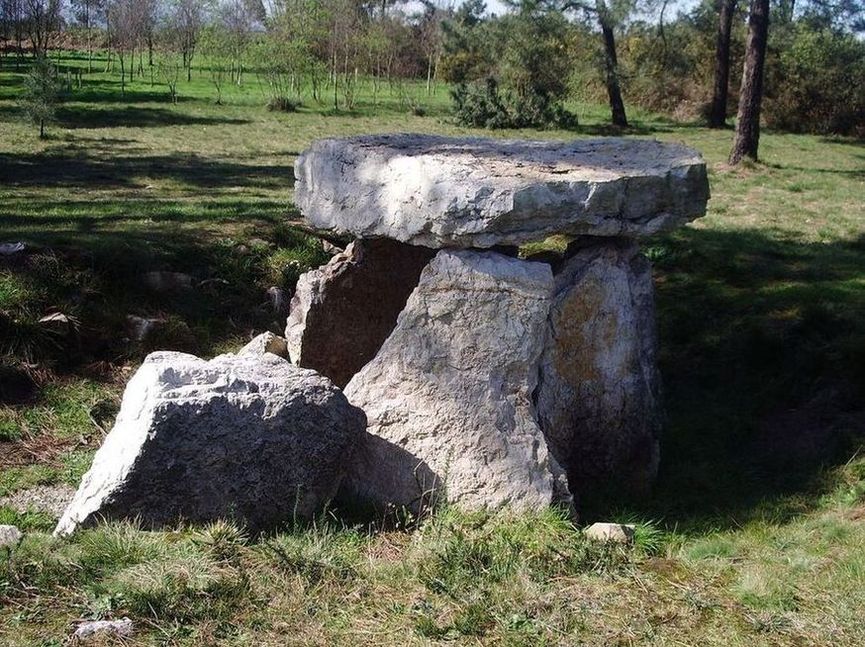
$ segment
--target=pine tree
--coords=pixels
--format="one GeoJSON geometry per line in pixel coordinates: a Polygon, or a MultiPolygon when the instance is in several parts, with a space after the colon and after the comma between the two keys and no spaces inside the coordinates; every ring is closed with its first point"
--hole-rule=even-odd
{"type": "Polygon", "coordinates": [[[54,66],[45,55],[41,54],[35,58],[31,69],[25,81],[25,88],[22,94],[22,104],[28,120],[40,126],[40,138],[45,138],[45,124],[54,121],[56,117],[56,109],[60,99],[60,84],[56,70],[54,66]]]}

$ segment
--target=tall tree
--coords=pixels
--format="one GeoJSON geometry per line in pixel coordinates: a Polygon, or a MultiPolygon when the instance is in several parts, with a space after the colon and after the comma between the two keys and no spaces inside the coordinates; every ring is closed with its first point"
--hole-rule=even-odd
{"type": "Polygon", "coordinates": [[[616,44],[615,29],[636,9],[636,0],[565,0],[561,2],[553,0],[551,4],[563,11],[577,10],[597,21],[601,33],[603,44],[604,77],[611,113],[612,124],[627,128],[628,122],[621,90],[620,71],[616,44]]]}
{"type": "Polygon", "coordinates": [[[210,3],[205,0],[174,0],[174,7],[171,17],[176,37],[176,44],[182,56],[187,75],[187,82],[191,81],[191,71],[192,63],[201,30],[205,22],[207,8],[210,3]]]}
{"type": "Polygon", "coordinates": [[[764,82],[764,71],[768,36],[770,0],[751,0],[748,34],[747,39],[742,83],[740,91],[735,138],[729,159],[730,164],[736,165],[745,157],[757,161],[760,130],[760,119],[764,82]]]}
{"type": "Polygon", "coordinates": [[[49,46],[51,34],[60,27],[61,17],[61,0],[24,0],[24,4],[29,34],[34,55],[46,55],[49,46]]]}
{"type": "Polygon", "coordinates": [[[0,48],[0,55],[8,55],[13,48],[7,46],[10,41],[16,43],[14,48],[16,55],[16,70],[19,69],[21,60],[23,55],[23,44],[26,26],[24,0],[3,0],[0,3],[0,22],[2,22],[2,39],[8,43],[6,47],[0,48]]]}
{"type": "Polygon", "coordinates": [[[437,70],[442,48],[442,23],[447,15],[446,11],[442,9],[432,0],[421,0],[423,7],[423,11],[417,18],[420,44],[427,59],[427,94],[432,94],[433,84],[437,78],[437,70]]]}
{"type": "Polygon", "coordinates": [[[726,125],[730,64],[730,47],[732,27],[732,23],[736,8],[737,0],[720,0],[719,19],[716,42],[713,97],[709,119],[709,127],[714,128],[722,128],[726,125]]]}

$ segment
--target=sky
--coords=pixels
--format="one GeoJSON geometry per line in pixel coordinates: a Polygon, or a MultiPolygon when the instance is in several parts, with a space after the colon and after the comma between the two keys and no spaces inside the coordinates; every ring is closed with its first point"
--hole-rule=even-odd
{"type": "MultiPolygon", "coordinates": [[[[680,10],[685,10],[697,4],[698,0],[671,0],[668,5],[666,16],[674,17],[680,10]]],[[[486,0],[487,12],[500,14],[505,13],[507,9],[504,3],[500,0],[486,0]]],[[[454,0],[456,5],[460,4],[460,0],[454,0]]]]}

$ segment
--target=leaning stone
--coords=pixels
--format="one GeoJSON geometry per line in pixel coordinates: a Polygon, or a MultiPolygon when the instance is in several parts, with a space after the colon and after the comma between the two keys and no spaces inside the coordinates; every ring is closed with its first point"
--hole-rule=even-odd
{"type": "Polygon", "coordinates": [[[20,530],[15,525],[0,525],[0,549],[6,549],[10,550],[16,547],[20,542],[23,536],[20,530]]]}
{"type": "Polygon", "coordinates": [[[256,532],[295,519],[310,519],[333,495],[366,424],[363,416],[329,380],[273,355],[222,355],[208,362],[184,353],[160,352],[150,354],[127,385],[119,415],[54,532],[63,535],[101,519],[138,518],[145,527],[158,527],[183,521],[205,522],[231,517],[256,532]]]}
{"type": "Polygon", "coordinates": [[[327,264],[300,277],[288,316],[285,335],[291,360],[299,366],[313,369],[330,378],[338,386],[343,387],[368,362],[372,360],[393,329],[410,293],[417,284],[421,271],[436,252],[425,248],[415,247],[384,239],[353,242],[341,253],[333,257],[327,264]]]}
{"type": "Polygon", "coordinates": [[[651,265],[632,242],[603,241],[579,242],[568,251],[571,255],[555,278],[555,290],[546,334],[547,340],[541,360],[540,379],[536,402],[539,422],[554,456],[566,471],[572,492],[580,503],[616,491],[633,495],[644,494],[656,476],[659,459],[658,437],[661,415],[659,376],[656,367],[656,333],[651,265]]]}
{"type": "Polygon", "coordinates": [[[312,227],[365,238],[382,237],[435,248],[450,247],[489,248],[498,245],[518,245],[544,239],[552,234],[607,236],[643,236],[670,230],[705,214],[709,191],[705,163],[697,151],[678,144],[644,140],[608,138],[562,142],[443,137],[418,134],[390,134],[319,140],[297,158],[295,165],[295,203],[312,227]]]}
{"type": "Polygon", "coordinates": [[[597,541],[625,544],[629,544],[633,542],[635,531],[635,527],[630,524],[623,524],[598,522],[593,524],[584,530],[584,534],[586,538],[597,541]]]}
{"type": "Polygon", "coordinates": [[[73,639],[77,641],[84,642],[94,639],[110,636],[121,637],[132,637],[134,630],[133,623],[129,618],[125,617],[118,620],[104,620],[84,622],[78,625],[73,635],[73,639]]]}
{"type": "Polygon", "coordinates": [[[285,359],[289,358],[285,339],[270,332],[265,332],[255,337],[238,352],[239,355],[247,355],[260,356],[269,353],[285,359]]]}
{"type": "Polygon", "coordinates": [[[466,508],[509,506],[526,511],[550,504],[554,498],[556,469],[535,419],[531,398],[537,382],[537,363],[540,356],[553,279],[549,267],[488,252],[443,250],[426,266],[393,331],[376,356],[351,381],[344,391],[351,402],[365,410],[369,423],[367,437],[350,467],[344,497],[385,509],[392,505],[422,512],[427,504],[444,499],[466,508]]]}

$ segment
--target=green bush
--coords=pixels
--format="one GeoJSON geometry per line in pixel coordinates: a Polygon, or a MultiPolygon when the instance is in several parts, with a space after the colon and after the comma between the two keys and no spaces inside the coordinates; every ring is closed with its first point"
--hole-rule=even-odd
{"type": "Polygon", "coordinates": [[[576,117],[564,109],[563,102],[569,96],[570,58],[568,47],[569,26],[560,13],[535,14],[526,12],[479,25],[456,27],[446,32],[450,40],[444,62],[446,76],[457,83],[451,94],[454,104],[456,120],[464,126],[492,128],[568,128],[577,125],[576,117]]]}
{"type": "Polygon", "coordinates": [[[786,131],[865,136],[865,43],[850,35],[840,34],[824,28],[815,28],[801,21],[792,28],[781,48],[774,66],[770,66],[767,82],[766,121],[769,126],[786,131]]]}
{"type": "Polygon", "coordinates": [[[270,98],[267,104],[268,111],[287,112],[289,113],[296,112],[301,105],[299,101],[293,100],[280,95],[270,98]]]}
{"type": "Polygon", "coordinates": [[[40,127],[40,138],[45,136],[44,128],[46,123],[53,122],[56,117],[56,109],[61,97],[61,84],[55,67],[45,55],[40,55],[35,58],[29,73],[25,80],[24,91],[21,97],[23,108],[29,120],[40,127]]]}

